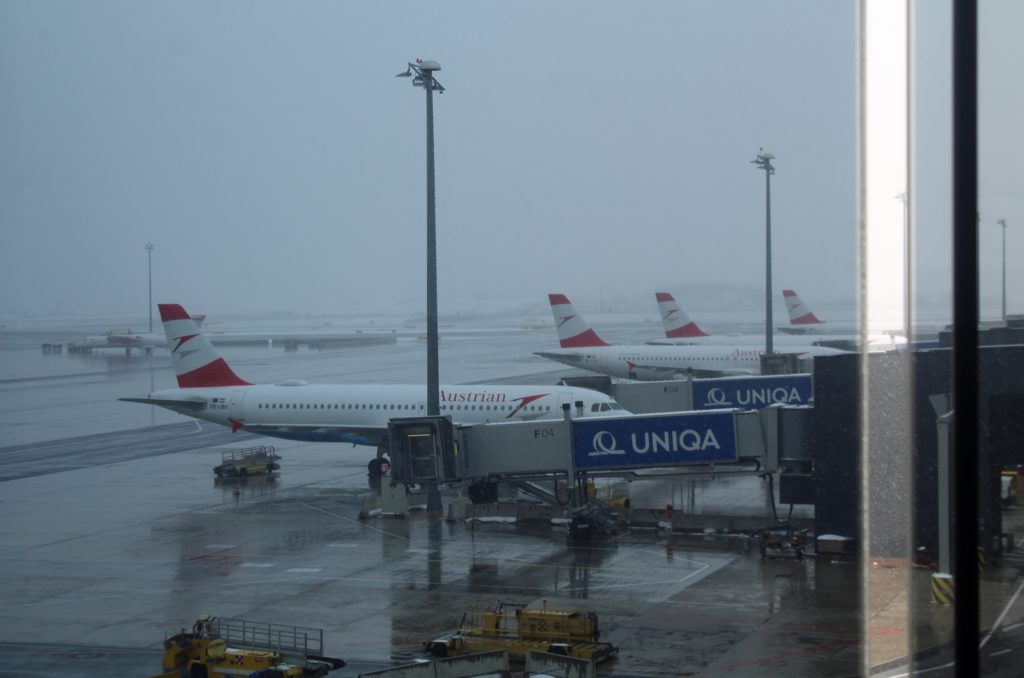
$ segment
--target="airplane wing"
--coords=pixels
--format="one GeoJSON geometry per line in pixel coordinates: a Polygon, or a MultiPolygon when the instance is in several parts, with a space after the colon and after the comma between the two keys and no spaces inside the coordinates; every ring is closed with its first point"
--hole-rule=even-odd
{"type": "Polygon", "coordinates": [[[146,398],[119,398],[120,401],[131,402],[154,405],[162,407],[184,414],[188,414],[200,411],[206,408],[208,399],[199,397],[185,399],[168,399],[146,398]]]}
{"type": "Polygon", "coordinates": [[[745,376],[751,374],[751,371],[741,370],[711,370],[699,368],[681,368],[677,366],[654,365],[639,363],[631,363],[634,370],[664,374],[666,380],[685,378],[687,376],[702,377],[745,376]]]}

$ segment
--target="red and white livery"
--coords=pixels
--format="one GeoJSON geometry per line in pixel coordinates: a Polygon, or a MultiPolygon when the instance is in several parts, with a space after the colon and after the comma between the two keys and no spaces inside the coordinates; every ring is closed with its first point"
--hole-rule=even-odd
{"type": "MultiPolygon", "coordinates": [[[[251,384],[236,374],[179,304],[161,304],[159,308],[179,387],[157,391],[141,398],[120,398],[124,401],[156,405],[190,417],[257,434],[313,442],[339,442],[378,446],[377,465],[387,451],[389,419],[397,417],[426,416],[427,388],[423,385],[391,385],[309,384],[300,380],[269,384],[251,384]]],[[[562,404],[574,407],[582,401],[583,416],[621,415],[625,411],[616,401],[603,393],[585,388],[541,385],[471,385],[445,385],[440,387],[440,413],[461,424],[562,418],[562,404]]]]}
{"type": "MultiPolygon", "coordinates": [[[[542,357],[571,366],[610,376],[639,380],[659,380],[681,378],[692,375],[760,374],[760,357],[764,352],[763,347],[728,344],[668,344],[612,345],[602,339],[587,323],[564,294],[550,294],[549,299],[560,342],[560,349],[537,352],[542,357]]],[[[815,356],[842,354],[840,350],[815,346],[783,348],[779,352],[796,354],[800,359],[809,359],[815,356]]]]}
{"type": "Polygon", "coordinates": [[[795,291],[790,289],[783,289],[783,295],[790,320],[790,325],[819,325],[824,324],[801,300],[795,291]]]}
{"type": "Polygon", "coordinates": [[[708,336],[681,308],[672,295],[667,292],[656,292],[656,297],[666,337],[670,339],[680,338],[684,339],[708,336]]]}

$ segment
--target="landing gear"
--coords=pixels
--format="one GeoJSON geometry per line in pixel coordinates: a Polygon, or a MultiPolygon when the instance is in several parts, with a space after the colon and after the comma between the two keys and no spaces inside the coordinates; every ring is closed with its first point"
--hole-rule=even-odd
{"type": "Polygon", "coordinates": [[[379,478],[390,471],[390,461],[387,457],[389,451],[387,447],[380,445],[377,449],[377,457],[369,461],[367,466],[369,474],[371,478],[379,478]]]}

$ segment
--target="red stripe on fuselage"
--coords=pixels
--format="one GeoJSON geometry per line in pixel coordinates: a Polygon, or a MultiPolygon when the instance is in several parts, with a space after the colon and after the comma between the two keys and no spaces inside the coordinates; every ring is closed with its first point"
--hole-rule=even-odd
{"type": "Polygon", "coordinates": [[[589,329],[584,332],[560,341],[561,348],[577,348],[588,347],[607,346],[609,345],[600,338],[593,329],[589,329]]]}
{"type": "Polygon", "coordinates": [[[241,386],[252,385],[237,376],[221,357],[191,372],[178,375],[177,379],[179,387],[184,388],[227,386],[241,386]]]}
{"type": "Polygon", "coordinates": [[[671,338],[690,337],[696,337],[709,336],[698,327],[696,323],[691,322],[684,326],[667,332],[666,331],[666,336],[671,338]]]}

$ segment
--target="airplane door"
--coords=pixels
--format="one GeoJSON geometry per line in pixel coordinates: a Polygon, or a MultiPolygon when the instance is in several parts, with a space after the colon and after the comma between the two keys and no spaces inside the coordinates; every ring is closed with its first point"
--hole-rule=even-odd
{"type": "Polygon", "coordinates": [[[244,390],[232,392],[229,403],[229,417],[237,421],[244,421],[244,414],[243,403],[245,395],[244,390]]]}

